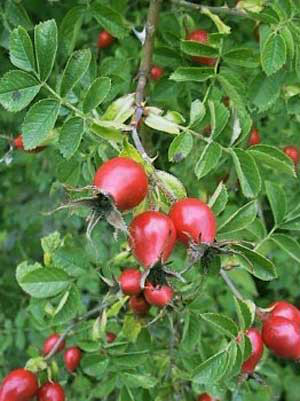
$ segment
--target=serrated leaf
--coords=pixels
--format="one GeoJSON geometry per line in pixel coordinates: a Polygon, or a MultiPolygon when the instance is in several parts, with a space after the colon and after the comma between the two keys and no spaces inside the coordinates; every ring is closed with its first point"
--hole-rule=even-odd
{"type": "Polygon", "coordinates": [[[152,388],[156,386],[158,381],[155,377],[148,375],[143,375],[128,373],[124,372],[123,374],[122,372],[120,379],[130,388],[141,388],[148,389],[152,388]]]}
{"type": "Polygon", "coordinates": [[[224,369],[227,363],[227,358],[228,356],[226,351],[222,351],[212,356],[197,367],[194,372],[193,383],[198,384],[203,384],[207,385],[210,384],[214,384],[220,380],[226,373],[224,369]]]}
{"type": "Polygon", "coordinates": [[[64,57],[68,57],[74,49],[76,42],[76,40],[86,9],[87,8],[81,5],[73,7],[67,12],[63,18],[59,28],[59,44],[60,52],[64,57]]]}
{"type": "Polygon", "coordinates": [[[80,292],[76,286],[72,284],[72,286],[68,292],[68,296],[64,304],[58,312],[57,310],[52,322],[54,325],[61,324],[68,322],[75,318],[79,313],[81,309],[82,305],[81,304],[80,292]]]}
{"type": "Polygon", "coordinates": [[[10,38],[10,59],[12,63],[17,67],[21,69],[29,72],[35,70],[35,62],[32,42],[30,37],[25,29],[20,26],[12,31],[10,38]]]}
{"type": "Polygon", "coordinates": [[[201,101],[197,99],[192,102],[190,112],[190,126],[192,126],[196,123],[200,123],[203,119],[205,115],[206,111],[204,104],[201,101]]]}
{"type": "Polygon", "coordinates": [[[57,49],[58,43],[58,35],[56,21],[54,19],[39,23],[36,27],[35,25],[34,37],[35,41],[35,51],[37,63],[38,72],[41,80],[45,82],[48,78],[53,68],[56,56],[57,49]]]}
{"type": "Polygon", "coordinates": [[[261,54],[261,63],[263,69],[267,75],[272,75],[281,68],[286,61],[286,45],[284,40],[280,34],[276,34],[272,33],[268,37],[263,46],[261,54]]]}
{"type": "Polygon", "coordinates": [[[278,225],[282,222],[285,217],[286,211],[286,197],[284,192],[281,187],[276,184],[272,182],[267,181],[265,183],[267,195],[269,200],[274,218],[275,224],[278,225]]]}
{"type": "Polygon", "coordinates": [[[70,159],[75,153],[79,147],[85,130],[85,126],[84,121],[79,117],[74,117],[65,121],[60,133],[59,140],[59,149],[61,153],[66,159],[70,159]]]}
{"type": "Polygon", "coordinates": [[[30,264],[26,261],[21,263],[17,266],[16,273],[16,278],[19,285],[23,277],[27,275],[29,273],[38,269],[44,268],[43,267],[42,265],[38,263],[30,264]]]}
{"type": "Polygon", "coordinates": [[[83,111],[86,113],[90,112],[102,103],[108,94],[111,88],[111,80],[108,78],[104,77],[100,77],[95,79],[89,88],[87,93],[83,102],[83,111]]]}
{"type": "Polygon", "coordinates": [[[70,278],[64,271],[60,269],[48,268],[43,268],[32,271],[25,275],[20,279],[19,283],[22,289],[27,293],[33,297],[38,298],[45,298],[52,297],[58,294],[69,286],[70,282],[70,278]]]}
{"type": "Polygon", "coordinates": [[[170,75],[169,79],[174,81],[181,82],[187,82],[191,81],[198,82],[203,82],[213,77],[214,75],[214,70],[213,68],[203,67],[178,67],[175,71],[175,72],[170,75]]]}
{"type": "Polygon", "coordinates": [[[12,112],[16,112],[20,111],[29,105],[29,104],[39,92],[41,86],[39,82],[31,75],[29,73],[17,70],[13,70],[6,73],[0,80],[0,102],[5,109],[12,112]]]}
{"type": "Polygon", "coordinates": [[[261,189],[261,177],[253,156],[247,151],[237,148],[231,151],[231,153],[233,160],[236,172],[238,176],[242,191],[245,197],[249,198],[253,198],[257,196],[261,189]]]}
{"type": "Polygon", "coordinates": [[[234,245],[233,247],[236,251],[240,252],[240,255],[235,255],[239,260],[242,266],[250,273],[256,277],[264,281],[269,281],[277,278],[277,274],[276,269],[271,260],[267,259],[262,255],[255,251],[249,249],[241,245],[234,245]]]}
{"type": "Polygon", "coordinates": [[[186,190],[184,186],[179,179],[171,174],[164,171],[158,170],[156,170],[156,173],[159,179],[163,182],[166,187],[173,195],[176,199],[185,198],[187,195],[186,190]]]}
{"type": "Polygon", "coordinates": [[[223,183],[224,182],[220,182],[217,188],[214,193],[211,197],[208,204],[212,209],[212,210],[216,216],[220,214],[225,208],[227,204],[228,200],[228,193],[226,187],[223,183]]]}
{"type": "Polygon", "coordinates": [[[91,125],[90,128],[95,134],[99,136],[105,140],[110,142],[113,143],[122,143],[124,138],[122,134],[118,129],[111,127],[111,128],[103,126],[100,121],[91,125]]]}
{"type": "Polygon", "coordinates": [[[130,342],[135,343],[142,329],[142,326],[139,320],[138,320],[132,315],[126,315],[123,324],[122,331],[125,336],[130,342]]]}
{"type": "Polygon", "coordinates": [[[61,245],[62,241],[60,234],[58,231],[56,231],[52,233],[41,239],[41,245],[44,252],[51,253],[53,252],[61,245]]]}
{"type": "Polygon", "coordinates": [[[256,307],[254,303],[250,300],[242,300],[235,298],[234,298],[236,306],[237,314],[238,314],[239,320],[241,327],[245,330],[251,327],[254,321],[255,317],[255,313],[256,307]]]}
{"type": "Polygon", "coordinates": [[[180,130],[179,125],[171,121],[164,116],[161,116],[153,113],[149,113],[149,115],[145,118],[144,123],[151,128],[164,132],[171,134],[180,134],[180,130]]]}
{"type": "Polygon", "coordinates": [[[225,220],[218,228],[218,234],[222,234],[230,232],[234,232],[239,231],[245,228],[249,225],[255,220],[257,212],[257,203],[255,200],[250,202],[243,206],[225,220]]]}
{"type": "Polygon", "coordinates": [[[202,43],[197,42],[199,41],[187,40],[182,40],[181,43],[181,49],[183,53],[193,56],[202,56],[217,57],[219,52],[218,53],[218,49],[202,43]]]}
{"type": "Polygon", "coordinates": [[[26,10],[23,6],[22,4],[18,3],[13,0],[8,0],[6,3],[5,11],[6,17],[12,25],[16,27],[21,26],[25,29],[29,30],[33,28],[33,25],[30,19],[26,10]]]}
{"type": "Polygon", "coordinates": [[[201,12],[201,13],[206,15],[210,17],[215,24],[220,34],[230,34],[231,30],[231,28],[223,22],[219,16],[210,11],[210,9],[203,6],[201,12]]]}
{"type": "Polygon", "coordinates": [[[281,151],[281,150],[274,146],[264,145],[256,145],[249,148],[249,152],[253,155],[255,159],[261,163],[266,165],[277,171],[295,176],[295,170],[294,165],[290,158],[281,151]]]}
{"type": "Polygon", "coordinates": [[[106,6],[103,4],[94,4],[90,9],[92,14],[103,28],[109,32],[115,37],[122,39],[128,32],[128,30],[125,23],[125,19],[121,15],[111,8],[106,6]]]}
{"type": "Polygon", "coordinates": [[[284,251],[287,255],[293,259],[298,263],[300,263],[300,246],[297,240],[290,236],[283,234],[273,234],[270,238],[276,245],[280,247],[280,249],[284,251]]]}
{"type": "Polygon", "coordinates": [[[200,179],[205,176],[212,170],[217,166],[222,154],[222,149],[221,147],[218,143],[214,142],[210,142],[212,143],[207,144],[202,153],[199,160],[198,161],[195,166],[195,173],[198,179],[200,179]]]}
{"type": "Polygon", "coordinates": [[[76,277],[84,274],[88,271],[89,265],[88,261],[80,249],[64,247],[65,248],[60,248],[55,251],[52,256],[54,266],[64,270],[71,276],[76,277]]]}
{"type": "Polygon", "coordinates": [[[128,300],[128,296],[125,296],[113,304],[107,311],[107,318],[117,316],[119,313],[121,309],[127,301],[128,300]]]}
{"type": "Polygon", "coordinates": [[[89,376],[96,377],[100,377],[103,375],[107,368],[109,363],[109,360],[101,355],[84,355],[81,361],[81,366],[85,374],[89,376]]]}
{"type": "Polygon", "coordinates": [[[267,78],[264,74],[259,74],[252,83],[250,87],[250,98],[254,105],[259,108],[260,111],[264,111],[268,109],[276,102],[280,95],[282,83],[285,76],[281,71],[267,78]]]}
{"type": "Polygon", "coordinates": [[[200,315],[200,317],[206,321],[211,324],[221,333],[233,338],[236,338],[239,330],[238,327],[233,320],[224,315],[212,313],[205,313],[200,315]]]}
{"type": "Polygon", "coordinates": [[[188,132],[184,132],[175,137],[175,138],[170,145],[168,152],[168,155],[169,161],[174,162],[179,162],[186,158],[191,151],[193,146],[193,139],[192,135],[188,132]]]}
{"type": "Polygon", "coordinates": [[[62,97],[66,96],[69,91],[78,83],[87,70],[89,66],[91,59],[91,51],[88,49],[79,50],[74,52],[69,59],[63,73],[61,84],[60,91],[62,97]]]}
{"type": "Polygon", "coordinates": [[[53,129],[55,125],[60,107],[60,103],[56,100],[52,99],[43,99],[32,106],[27,113],[23,122],[22,131],[25,149],[32,149],[42,144],[45,139],[47,138],[49,131],[53,129]]]}
{"type": "Polygon", "coordinates": [[[101,120],[109,121],[113,121],[117,122],[122,123],[126,121],[134,114],[135,108],[135,97],[133,93],[128,94],[117,99],[111,104],[109,106],[102,117],[101,116],[101,120]]]}
{"type": "Polygon", "coordinates": [[[223,55],[223,59],[228,62],[229,65],[235,65],[248,68],[255,68],[259,66],[259,60],[257,56],[255,54],[252,49],[244,48],[234,48],[236,49],[231,49],[228,51],[223,55]]]}
{"type": "Polygon", "coordinates": [[[221,134],[225,127],[229,119],[230,115],[228,108],[222,103],[218,102],[214,102],[209,100],[208,102],[211,118],[211,138],[215,139],[216,138],[221,134]]]}

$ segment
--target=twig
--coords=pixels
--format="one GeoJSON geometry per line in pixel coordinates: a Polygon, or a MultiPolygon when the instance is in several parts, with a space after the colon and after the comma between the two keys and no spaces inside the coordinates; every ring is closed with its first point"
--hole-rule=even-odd
{"type": "Polygon", "coordinates": [[[247,17],[251,18],[252,17],[245,12],[236,8],[230,8],[225,6],[221,7],[210,6],[194,4],[184,0],[171,0],[171,2],[178,5],[196,10],[202,13],[207,9],[213,13],[218,14],[222,14],[241,17],[247,17]]]}
{"type": "Polygon", "coordinates": [[[54,346],[44,359],[49,360],[57,351],[60,345],[68,335],[69,333],[76,325],[94,315],[102,310],[107,306],[105,303],[101,303],[98,307],[96,307],[85,314],[79,317],[71,323],[60,337],[58,341],[56,342],[54,346]]]}
{"type": "Polygon", "coordinates": [[[243,297],[239,291],[235,286],[231,280],[228,276],[226,272],[222,269],[220,270],[220,274],[224,280],[227,285],[230,289],[234,295],[234,296],[240,300],[243,300],[243,297]]]}

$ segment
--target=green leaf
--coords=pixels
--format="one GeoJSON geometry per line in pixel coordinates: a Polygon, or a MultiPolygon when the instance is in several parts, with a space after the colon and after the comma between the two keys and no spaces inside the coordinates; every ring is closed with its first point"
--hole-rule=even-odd
{"type": "Polygon", "coordinates": [[[34,98],[38,93],[41,86],[39,82],[31,75],[25,72],[17,70],[13,70],[6,73],[0,80],[0,102],[5,109],[12,112],[16,112],[20,111],[26,107],[34,98]]]}
{"type": "Polygon", "coordinates": [[[241,266],[247,270],[250,273],[256,277],[264,281],[269,281],[277,278],[277,273],[275,267],[271,261],[262,255],[255,251],[249,249],[241,245],[234,245],[233,247],[236,251],[240,252],[240,255],[234,255],[239,259],[241,266]]]}
{"type": "Polygon", "coordinates": [[[27,275],[29,273],[38,269],[44,268],[43,267],[41,264],[37,263],[35,263],[31,265],[26,261],[21,263],[17,266],[16,273],[16,278],[19,285],[23,277],[27,275]]]}
{"type": "Polygon", "coordinates": [[[148,375],[144,375],[134,374],[123,372],[120,378],[123,383],[130,388],[140,388],[149,389],[154,387],[157,385],[158,381],[155,377],[148,375]]]}
{"type": "Polygon", "coordinates": [[[144,121],[146,125],[153,129],[157,130],[171,134],[180,134],[180,130],[179,125],[171,121],[164,116],[158,115],[152,112],[145,118],[145,120],[144,121]]]}
{"type": "Polygon", "coordinates": [[[253,198],[257,196],[261,189],[261,177],[255,161],[253,157],[250,152],[239,149],[235,148],[237,149],[231,150],[231,153],[233,160],[236,172],[238,176],[242,191],[245,197],[249,198],[253,198]]]}
{"type": "Polygon", "coordinates": [[[164,171],[159,170],[155,170],[158,177],[163,183],[164,185],[173,195],[176,199],[185,198],[187,195],[186,190],[184,186],[179,179],[171,174],[164,171]]]}
{"type": "Polygon", "coordinates": [[[260,74],[256,76],[249,89],[250,91],[250,98],[254,105],[259,108],[260,112],[268,109],[276,102],[280,95],[282,83],[285,76],[282,72],[279,72],[267,78],[264,74],[260,74]]]}
{"type": "Polygon", "coordinates": [[[291,159],[281,151],[281,150],[274,146],[264,145],[257,145],[249,148],[249,151],[254,157],[257,161],[270,167],[275,171],[284,173],[295,176],[295,170],[294,165],[291,159]]]}
{"type": "Polygon", "coordinates": [[[213,68],[203,67],[178,67],[175,71],[175,72],[170,75],[169,79],[172,80],[179,82],[186,82],[190,81],[199,82],[203,82],[213,77],[214,75],[214,70],[213,68]]]}
{"type": "Polygon", "coordinates": [[[59,42],[60,54],[67,58],[71,54],[74,49],[76,42],[77,37],[81,26],[82,20],[85,14],[86,9],[87,8],[81,5],[73,7],[67,12],[62,20],[59,29],[59,42]]]}
{"type": "Polygon", "coordinates": [[[255,68],[259,66],[259,61],[252,49],[244,48],[236,48],[228,51],[224,53],[223,58],[230,66],[235,65],[248,68],[255,68]]]}
{"type": "Polygon", "coordinates": [[[227,364],[227,355],[226,351],[221,351],[208,359],[199,365],[195,370],[193,379],[193,383],[198,384],[203,384],[207,385],[210,384],[214,384],[220,380],[224,376],[226,372],[224,369],[227,364]]]}
{"type": "Polygon", "coordinates": [[[181,50],[186,54],[193,56],[200,56],[217,57],[219,53],[218,50],[208,45],[200,43],[196,41],[186,40],[182,40],[181,43],[181,50]]]}
{"type": "Polygon", "coordinates": [[[30,272],[22,277],[19,282],[20,285],[24,291],[33,297],[38,298],[45,298],[52,297],[58,294],[68,287],[70,283],[70,279],[68,275],[64,271],[60,269],[50,268],[42,268],[30,272]]]}
{"type": "Polygon", "coordinates": [[[256,307],[254,303],[250,300],[242,300],[235,298],[234,298],[236,306],[236,308],[239,319],[240,324],[243,330],[245,330],[251,327],[252,326],[255,319],[255,313],[256,307]]]}
{"type": "Polygon", "coordinates": [[[284,192],[281,187],[274,183],[267,181],[265,183],[267,196],[271,206],[272,211],[274,218],[275,224],[278,225],[282,222],[285,217],[287,207],[286,206],[286,197],[284,192]]]}
{"type": "Polygon", "coordinates": [[[76,277],[82,275],[87,274],[88,270],[90,266],[88,261],[85,256],[80,249],[71,247],[63,247],[65,248],[60,248],[56,250],[52,256],[53,258],[53,263],[55,267],[65,270],[70,276],[76,277]]]}
{"type": "Polygon", "coordinates": [[[134,114],[135,110],[135,95],[131,93],[129,94],[121,97],[116,100],[111,104],[109,106],[102,117],[101,116],[101,120],[110,121],[114,121],[122,123],[126,121],[134,114]]]}
{"type": "Polygon", "coordinates": [[[202,153],[199,160],[198,161],[195,166],[195,173],[198,179],[200,179],[205,176],[212,170],[217,166],[222,154],[222,149],[221,147],[218,143],[214,142],[210,142],[212,143],[207,144],[202,153]]]}
{"type": "Polygon", "coordinates": [[[118,315],[121,309],[127,301],[128,300],[128,296],[124,296],[124,297],[120,299],[120,300],[116,302],[108,309],[107,314],[107,318],[112,317],[114,317],[118,315]]]}
{"type": "Polygon", "coordinates": [[[43,143],[43,142],[47,137],[49,131],[53,129],[55,125],[60,107],[60,103],[56,100],[52,99],[43,99],[32,106],[27,113],[24,120],[23,124],[22,129],[24,144],[25,149],[32,149],[43,143]]]}
{"type": "Polygon", "coordinates": [[[222,334],[224,334],[230,337],[235,338],[237,337],[239,329],[235,322],[231,319],[226,316],[220,314],[210,313],[205,313],[200,315],[200,317],[206,321],[211,324],[222,334]]]}
{"type": "Polygon", "coordinates": [[[242,230],[252,223],[255,220],[257,212],[257,202],[254,200],[241,207],[224,222],[218,228],[218,234],[222,234],[230,232],[234,232],[242,230]]]}
{"type": "Polygon", "coordinates": [[[225,185],[224,185],[222,181],[221,181],[216,189],[214,193],[211,197],[208,204],[212,209],[214,213],[216,216],[220,214],[225,208],[227,204],[228,200],[228,192],[225,185]]]}
{"type": "Polygon", "coordinates": [[[225,127],[228,122],[230,115],[228,108],[222,103],[218,102],[208,101],[209,109],[210,109],[211,121],[211,138],[215,139],[216,138],[221,134],[225,127]]]}
{"type": "Polygon", "coordinates": [[[231,30],[231,28],[223,22],[219,16],[210,11],[210,9],[209,9],[204,6],[203,5],[201,12],[201,13],[206,15],[212,19],[212,20],[215,24],[220,34],[230,34],[231,30]]]}
{"type": "Polygon", "coordinates": [[[142,329],[142,326],[140,321],[136,319],[133,315],[126,315],[123,324],[122,331],[125,336],[130,342],[135,343],[142,329]]]}
{"type": "Polygon", "coordinates": [[[193,147],[193,139],[192,135],[188,132],[184,132],[175,137],[175,138],[170,145],[168,152],[168,155],[169,161],[174,162],[179,162],[186,158],[191,151],[193,147]]]}
{"type": "Polygon", "coordinates": [[[199,100],[197,99],[192,102],[190,112],[190,126],[194,126],[193,125],[201,122],[205,116],[206,110],[204,104],[199,100]]]}
{"type": "Polygon", "coordinates": [[[37,65],[40,78],[42,81],[46,82],[53,68],[55,60],[57,50],[58,42],[58,36],[56,21],[54,19],[39,23],[36,27],[35,25],[34,37],[35,39],[35,52],[37,61],[37,65]]]}
{"type": "Polygon", "coordinates": [[[271,240],[281,249],[290,257],[296,261],[298,263],[300,263],[300,246],[297,240],[292,237],[289,236],[284,234],[274,234],[271,236],[271,240]]]}
{"type": "Polygon", "coordinates": [[[33,27],[33,25],[23,5],[13,0],[8,0],[6,3],[5,11],[6,17],[11,23],[12,25],[16,27],[20,26],[27,30],[31,30],[33,27]]]}
{"type": "Polygon", "coordinates": [[[83,111],[86,113],[90,112],[102,103],[108,94],[111,88],[111,80],[108,78],[104,77],[100,77],[100,78],[95,79],[89,88],[87,93],[83,102],[83,111]]]}
{"type": "Polygon", "coordinates": [[[78,315],[81,308],[81,304],[80,293],[77,287],[73,285],[69,288],[71,289],[66,292],[67,296],[65,300],[64,299],[64,304],[58,309],[55,311],[55,315],[52,321],[52,324],[56,325],[58,324],[62,324],[70,321],[76,317],[78,315]]]}
{"type": "Polygon", "coordinates": [[[263,69],[267,75],[272,75],[281,68],[286,61],[286,45],[284,40],[280,34],[271,33],[268,37],[263,46],[261,54],[261,63],[263,69]]]}
{"type": "Polygon", "coordinates": [[[30,37],[25,29],[20,26],[13,31],[10,36],[10,59],[12,63],[17,67],[23,70],[31,72],[35,70],[35,62],[32,42],[30,37]]]}
{"type": "Polygon", "coordinates": [[[110,361],[101,355],[84,355],[81,361],[81,366],[85,374],[89,376],[96,377],[102,377],[108,367],[110,361]]]}
{"type": "Polygon", "coordinates": [[[68,93],[80,80],[87,70],[89,66],[91,59],[91,51],[88,49],[79,50],[74,52],[70,57],[64,70],[62,78],[60,92],[62,97],[65,97],[68,93]]]}
{"type": "Polygon", "coordinates": [[[85,126],[84,121],[79,117],[74,117],[65,121],[60,133],[59,140],[59,149],[61,153],[66,159],[70,159],[75,153],[79,147],[85,130],[85,126]]]}
{"type": "Polygon", "coordinates": [[[94,133],[107,141],[111,142],[112,143],[122,143],[124,138],[124,137],[120,131],[121,130],[111,127],[104,126],[101,121],[97,121],[97,123],[93,123],[90,127],[90,128],[94,133]]]}
{"type": "Polygon", "coordinates": [[[103,4],[94,4],[90,9],[92,14],[96,19],[101,26],[115,37],[122,39],[128,33],[128,29],[126,25],[126,21],[124,19],[121,14],[117,13],[116,11],[111,8],[106,6],[103,4]]]}
{"type": "Polygon", "coordinates": [[[41,245],[44,252],[50,253],[54,252],[57,248],[59,248],[62,242],[62,240],[59,232],[57,231],[54,232],[41,239],[41,245]]]}

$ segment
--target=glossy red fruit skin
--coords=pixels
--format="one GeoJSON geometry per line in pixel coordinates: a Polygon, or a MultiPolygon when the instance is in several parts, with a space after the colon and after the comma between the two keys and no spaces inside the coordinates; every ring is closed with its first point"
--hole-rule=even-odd
{"type": "Polygon", "coordinates": [[[141,292],[141,288],[140,284],[142,276],[141,272],[139,270],[135,269],[127,269],[122,272],[122,273],[119,278],[119,281],[122,292],[126,295],[137,295],[141,292]]]}
{"type": "Polygon", "coordinates": [[[67,349],[64,354],[64,360],[66,369],[70,372],[73,372],[79,366],[81,358],[81,352],[79,348],[75,346],[67,349]]]}
{"type": "Polygon", "coordinates": [[[285,301],[277,301],[270,306],[273,307],[273,308],[269,316],[272,317],[281,317],[294,321],[300,328],[300,311],[293,305],[285,301]]]}
{"type": "Polygon", "coordinates": [[[100,48],[106,48],[110,47],[113,43],[114,42],[114,38],[110,33],[106,31],[101,31],[98,36],[97,47],[100,48]]]}
{"type": "Polygon", "coordinates": [[[129,306],[130,308],[134,313],[135,314],[139,316],[143,316],[147,314],[151,306],[150,306],[146,300],[145,301],[144,295],[140,295],[138,296],[132,296],[129,301],[129,306]]]}
{"type": "Polygon", "coordinates": [[[22,134],[19,134],[13,141],[13,143],[16,149],[24,151],[30,153],[38,153],[44,150],[45,148],[45,146],[41,146],[31,150],[25,150],[24,147],[23,138],[22,134]]]}
{"type": "Polygon", "coordinates": [[[264,322],[262,330],[262,338],[265,345],[277,356],[289,359],[293,359],[298,360],[300,357],[300,327],[294,322],[279,316],[275,316],[271,317],[264,322]]]}
{"type": "MultiPolygon", "coordinates": [[[[186,40],[195,41],[200,43],[205,44],[208,42],[208,35],[207,31],[203,30],[196,30],[187,35],[186,40]]],[[[198,64],[204,65],[213,66],[216,64],[217,60],[216,58],[204,57],[198,56],[194,56],[193,55],[192,60],[198,64]]]]}
{"type": "Polygon", "coordinates": [[[213,397],[212,397],[207,393],[202,393],[204,394],[200,394],[197,399],[197,401],[215,401],[213,397]]]}
{"type": "Polygon", "coordinates": [[[170,211],[169,215],[175,226],[178,240],[188,245],[191,240],[198,244],[203,243],[210,244],[215,240],[217,226],[216,219],[214,214],[207,204],[196,198],[185,198],[174,203],[170,211]]]}
{"type": "Polygon", "coordinates": [[[167,261],[175,245],[176,239],[176,231],[173,222],[168,216],[156,211],[147,211],[135,217],[131,223],[129,229],[130,234],[129,241],[133,253],[138,262],[146,268],[148,268],[160,261],[163,263],[167,261]]]}
{"type": "Polygon", "coordinates": [[[256,145],[261,143],[261,137],[257,129],[252,129],[252,130],[250,134],[249,141],[249,145],[256,145]]]}
{"type": "Polygon", "coordinates": [[[170,287],[166,285],[159,286],[153,286],[153,284],[148,282],[145,287],[144,291],[144,295],[148,303],[151,305],[158,306],[156,307],[162,308],[169,304],[172,301],[173,297],[173,289],[170,287]]]}
{"type": "Polygon", "coordinates": [[[253,328],[248,329],[246,333],[247,336],[250,340],[252,346],[252,350],[251,354],[247,360],[243,363],[242,368],[242,372],[250,374],[254,372],[255,368],[259,362],[262,356],[264,347],[261,335],[259,330],[258,329],[253,327],[253,328]]]}
{"type": "Polygon", "coordinates": [[[4,378],[1,384],[0,391],[0,401],[28,401],[32,400],[37,393],[38,389],[38,382],[35,374],[27,370],[21,368],[12,371],[4,378]]]}
{"type": "Polygon", "coordinates": [[[117,337],[115,333],[109,332],[107,332],[106,335],[106,339],[108,343],[110,343],[114,342],[117,337]]]}
{"type": "Polygon", "coordinates": [[[58,383],[52,382],[47,382],[39,389],[38,394],[38,401],[64,401],[65,399],[65,395],[64,390],[60,384],[58,383]]]}
{"type": "MultiPolygon", "coordinates": [[[[56,333],[55,333],[51,335],[44,341],[43,350],[43,354],[46,355],[51,351],[60,337],[60,335],[56,333]]],[[[57,352],[59,352],[63,350],[65,346],[65,341],[62,341],[58,348],[57,352]]]]}
{"type": "Polygon", "coordinates": [[[299,156],[298,149],[294,146],[286,146],[283,151],[284,151],[285,154],[293,161],[295,165],[297,165],[299,161],[299,156]]]}
{"type": "Polygon", "coordinates": [[[148,191],[148,178],[142,166],[130,158],[122,157],[117,157],[107,161],[101,165],[96,172],[93,183],[95,187],[105,195],[110,195],[113,199],[118,209],[122,211],[136,207],[146,196],[148,191]]]}
{"type": "Polygon", "coordinates": [[[155,81],[157,81],[161,79],[164,74],[164,69],[161,67],[155,65],[151,67],[150,74],[150,78],[155,81]]]}

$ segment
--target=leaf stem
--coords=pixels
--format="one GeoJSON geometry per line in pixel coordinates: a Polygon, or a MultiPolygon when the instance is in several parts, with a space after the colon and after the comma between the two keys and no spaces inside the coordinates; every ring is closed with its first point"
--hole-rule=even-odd
{"type": "Polygon", "coordinates": [[[222,14],[241,17],[247,17],[251,18],[250,14],[249,16],[245,11],[240,10],[235,7],[236,8],[230,8],[226,6],[219,7],[202,5],[191,3],[187,1],[183,0],[171,0],[171,2],[180,6],[188,8],[199,11],[201,13],[203,13],[206,8],[208,10],[215,14],[222,14]]]}
{"type": "Polygon", "coordinates": [[[223,279],[227,285],[234,295],[234,296],[240,300],[243,300],[243,296],[242,295],[236,287],[232,281],[229,277],[226,271],[222,269],[220,270],[220,274],[223,279]]]}
{"type": "Polygon", "coordinates": [[[274,225],[273,227],[265,238],[260,241],[255,247],[254,249],[255,251],[260,248],[262,244],[268,240],[276,230],[278,228],[277,225],[274,225]]]}

